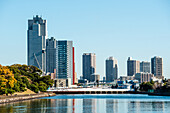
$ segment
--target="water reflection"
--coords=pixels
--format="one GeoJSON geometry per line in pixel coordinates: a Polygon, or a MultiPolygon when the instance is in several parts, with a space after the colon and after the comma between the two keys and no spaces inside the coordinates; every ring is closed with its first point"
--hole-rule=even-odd
{"type": "Polygon", "coordinates": [[[149,99],[150,100],[142,99],[37,99],[33,100],[25,101],[21,102],[17,102],[9,104],[1,104],[0,107],[0,113],[8,113],[17,112],[15,113],[21,112],[26,113],[24,112],[31,113],[124,113],[143,112],[141,113],[150,112],[161,112],[168,113],[168,111],[170,111],[169,105],[170,107],[170,101],[163,100],[159,100],[149,99]]]}
{"type": "Polygon", "coordinates": [[[153,112],[151,111],[155,112],[153,111],[157,112],[155,111],[160,112],[165,112],[163,111],[168,112],[170,109],[169,108],[165,108],[164,105],[165,103],[167,107],[168,106],[170,105],[170,102],[165,102],[167,101],[163,102],[165,101],[151,101],[153,100],[147,101],[141,101],[137,100],[135,101],[130,101],[128,105],[128,111],[129,113],[134,112],[150,112],[148,111],[153,112]]]}
{"type": "Polygon", "coordinates": [[[117,113],[118,111],[118,100],[108,99],[106,101],[106,113],[117,113]]]}

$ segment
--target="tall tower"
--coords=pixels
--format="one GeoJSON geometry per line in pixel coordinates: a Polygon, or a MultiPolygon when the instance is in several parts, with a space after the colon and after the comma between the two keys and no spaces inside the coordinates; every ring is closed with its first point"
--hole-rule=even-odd
{"type": "Polygon", "coordinates": [[[140,72],[140,61],[134,60],[133,61],[131,57],[129,57],[127,61],[127,74],[128,76],[132,76],[135,75],[135,74],[140,72]]]}
{"type": "Polygon", "coordinates": [[[61,41],[56,41],[56,71],[57,69],[56,77],[60,79],[64,79],[71,78],[71,82],[73,85],[73,65],[74,67],[73,62],[73,42],[71,41],[63,40],[59,40],[61,41]]]}
{"type": "Polygon", "coordinates": [[[118,78],[118,67],[117,60],[112,57],[109,57],[106,61],[106,82],[112,82],[113,80],[118,78]]]}
{"type": "Polygon", "coordinates": [[[83,56],[83,79],[86,79],[90,81],[90,78],[91,74],[96,73],[96,55],[93,53],[84,53],[83,56]]]}
{"type": "Polygon", "coordinates": [[[46,72],[49,73],[47,72],[54,73],[54,69],[56,69],[56,41],[54,37],[51,37],[51,39],[47,39],[46,42],[46,72]]]}
{"type": "Polygon", "coordinates": [[[141,61],[143,62],[140,62],[140,72],[150,73],[150,62],[145,61],[141,61]]]}
{"type": "Polygon", "coordinates": [[[28,53],[27,59],[28,65],[32,65],[37,67],[43,71],[44,72],[46,72],[46,52],[45,54],[46,45],[47,29],[46,20],[44,20],[40,17],[37,14],[35,18],[34,16],[33,19],[29,20],[28,21],[27,39],[28,53]]]}
{"type": "Polygon", "coordinates": [[[157,77],[162,76],[163,76],[163,58],[156,56],[152,58],[151,59],[151,70],[153,75],[154,73],[154,76],[159,76],[157,77]]]}

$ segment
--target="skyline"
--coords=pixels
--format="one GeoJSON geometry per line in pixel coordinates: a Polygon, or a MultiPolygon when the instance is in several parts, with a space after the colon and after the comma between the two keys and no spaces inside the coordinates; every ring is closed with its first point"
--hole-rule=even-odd
{"type": "Polygon", "coordinates": [[[127,75],[127,65],[126,61],[129,56],[137,60],[144,61],[151,61],[152,56],[161,56],[164,60],[164,73],[165,77],[170,77],[170,70],[167,69],[170,67],[170,55],[168,52],[170,37],[170,22],[169,7],[170,1],[135,1],[133,0],[128,2],[126,1],[122,2],[116,1],[104,2],[100,1],[96,2],[90,0],[81,2],[77,1],[67,2],[69,4],[65,4],[66,1],[49,3],[44,1],[39,3],[38,1],[34,1],[35,4],[31,4],[31,2],[20,2],[20,4],[17,4],[19,1],[1,2],[1,6],[0,11],[2,17],[0,19],[2,27],[0,29],[1,33],[1,39],[0,46],[2,55],[0,57],[0,63],[3,65],[11,65],[15,63],[27,64],[26,61],[27,33],[26,35],[27,25],[27,20],[32,18],[32,16],[37,14],[42,15],[43,19],[47,19],[47,24],[48,38],[53,37],[57,40],[61,39],[73,40],[75,48],[76,64],[76,70],[78,77],[82,74],[82,58],[83,53],[89,53],[91,52],[96,54],[96,73],[100,74],[101,76],[105,75],[105,60],[110,56],[112,56],[118,60],[119,71],[119,75],[127,75]],[[37,7],[37,4],[42,5],[41,7],[37,7]],[[7,19],[5,18],[11,18],[11,22],[7,19]],[[45,6],[49,6],[48,9],[44,8],[45,6]],[[145,6],[145,9],[142,8],[145,6]],[[31,7],[29,6],[34,5],[31,7]]]}

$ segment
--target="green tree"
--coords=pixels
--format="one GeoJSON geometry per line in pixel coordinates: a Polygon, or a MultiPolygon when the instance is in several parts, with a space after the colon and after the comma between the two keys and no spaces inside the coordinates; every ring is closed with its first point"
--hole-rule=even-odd
{"type": "Polygon", "coordinates": [[[7,66],[1,66],[0,64],[0,94],[8,94],[8,90],[6,89],[11,89],[15,86],[14,85],[17,81],[14,77],[14,73],[13,75],[12,71],[9,70],[7,66]]]}
{"type": "Polygon", "coordinates": [[[144,82],[140,84],[140,90],[142,91],[146,91],[154,89],[153,88],[153,84],[149,83],[151,82],[145,82],[147,83],[144,82]]]}
{"type": "Polygon", "coordinates": [[[152,80],[149,82],[154,85],[154,81],[152,80]]]}
{"type": "Polygon", "coordinates": [[[40,81],[44,82],[47,86],[47,88],[53,86],[54,81],[51,79],[50,75],[46,76],[41,77],[39,81],[40,81]]]}
{"type": "Polygon", "coordinates": [[[15,92],[20,92],[20,86],[16,83],[13,88],[13,90],[17,91],[15,92]]]}
{"type": "Polygon", "coordinates": [[[10,89],[6,90],[8,91],[8,93],[12,95],[15,91],[16,90],[10,89]]]}
{"type": "Polygon", "coordinates": [[[39,90],[38,86],[34,85],[36,84],[31,84],[30,86],[32,91],[36,92],[37,94],[39,90]]]}
{"type": "Polygon", "coordinates": [[[30,84],[27,78],[25,77],[20,77],[22,78],[22,82],[25,83],[27,88],[30,89],[30,84]]]}
{"type": "Polygon", "coordinates": [[[47,88],[47,84],[45,84],[45,83],[41,81],[42,82],[40,82],[38,87],[40,91],[45,92],[47,88]]]}
{"type": "MultiPolygon", "coordinates": [[[[42,71],[38,68],[34,66],[30,66],[17,64],[14,64],[10,66],[5,67],[14,75],[14,79],[17,81],[12,81],[12,77],[11,79],[10,76],[9,76],[5,78],[6,75],[2,75],[4,74],[2,73],[7,71],[0,72],[0,86],[1,90],[6,87],[8,86],[10,87],[6,89],[13,89],[13,90],[18,92],[21,91],[25,91],[27,87],[29,89],[30,89],[35,92],[42,91],[46,91],[48,87],[53,86],[54,81],[53,80],[52,81],[50,76],[40,76],[42,75],[42,71]]],[[[3,94],[5,91],[6,90],[3,90],[3,94]]],[[[0,67],[4,67],[2,66],[0,66],[0,67]]],[[[8,93],[8,90],[7,91],[8,93]]]]}

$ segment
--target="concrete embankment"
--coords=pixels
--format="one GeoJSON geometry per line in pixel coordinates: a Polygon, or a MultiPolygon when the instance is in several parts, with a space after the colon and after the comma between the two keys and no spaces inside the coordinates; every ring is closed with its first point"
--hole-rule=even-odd
{"type": "Polygon", "coordinates": [[[11,96],[1,96],[0,99],[0,104],[14,102],[28,100],[34,99],[38,98],[45,97],[55,96],[57,94],[51,93],[44,93],[42,94],[32,94],[28,95],[30,94],[25,95],[11,96]]]}
{"type": "Polygon", "coordinates": [[[149,92],[137,91],[130,91],[126,93],[133,94],[147,94],[151,96],[170,96],[170,92],[158,92],[160,93],[155,92],[151,93],[153,92],[149,92]]]}
{"type": "Polygon", "coordinates": [[[170,93],[168,92],[164,92],[162,93],[150,93],[147,95],[156,96],[170,96],[170,93]]]}

